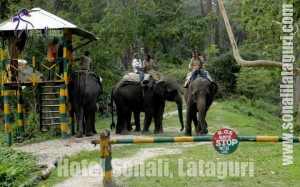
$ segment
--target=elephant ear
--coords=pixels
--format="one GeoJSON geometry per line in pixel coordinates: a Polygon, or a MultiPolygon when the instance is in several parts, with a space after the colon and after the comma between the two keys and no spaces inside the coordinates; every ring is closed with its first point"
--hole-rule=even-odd
{"type": "Polygon", "coordinates": [[[212,103],[214,99],[216,92],[217,94],[218,87],[216,83],[215,82],[211,82],[210,87],[209,85],[209,89],[210,93],[208,98],[207,107],[209,107],[212,103]]]}
{"type": "Polygon", "coordinates": [[[217,93],[218,89],[218,87],[216,83],[215,82],[211,82],[210,87],[210,93],[214,95],[217,93]]]}
{"type": "Polygon", "coordinates": [[[166,86],[165,82],[162,81],[160,82],[155,86],[154,91],[155,93],[163,97],[164,97],[166,90],[166,86]]]}

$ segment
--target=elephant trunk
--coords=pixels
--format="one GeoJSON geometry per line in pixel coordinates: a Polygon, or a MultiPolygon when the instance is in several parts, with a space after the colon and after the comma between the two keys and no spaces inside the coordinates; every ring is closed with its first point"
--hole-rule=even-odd
{"type": "Polygon", "coordinates": [[[182,104],[183,106],[182,98],[180,94],[180,93],[179,91],[174,100],[176,102],[178,109],[178,114],[181,126],[181,132],[184,128],[184,125],[182,111],[182,104]]]}
{"type": "Polygon", "coordinates": [[[206,107],[207,103],[206,101],[206,97],[204,96],[200,96],[197,101],[198,117],[199,121],[197,125],[196,130],[197,133],[201,133],[201,132],[205,134],[207,134],[207,127],[205,119],[206,117],[206,111],[207,113],[206,107]]]}

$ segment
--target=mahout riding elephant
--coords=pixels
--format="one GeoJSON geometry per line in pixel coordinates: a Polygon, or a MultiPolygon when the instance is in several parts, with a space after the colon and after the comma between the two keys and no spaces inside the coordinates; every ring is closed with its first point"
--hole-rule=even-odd
{"type": "MultiPolygon", "coordinates": [[[[179,119],[181,126],[182,131],[184,127],[182,112],[182,99],[181,94],[180,87],[178,83],[175,78],[170,77],[162,78],[162,81],[152,86],[146,86],[142,87],[138,81],[138,83],[130,82],[125,82],[121,80],[113,91],[112,96],[117,108],[117,117],[116,134],[126,134],[130,131],[131,127],[130,121],[132,112],[134,113],[135,124],[136,126],[135,131],[140,131],[140,112],[145,112],[144,124],[143,128],[143,132],[148,132],[153,116],[155,125],[154,133],[162,133],[163,129],[162,122],[164,109],[166,100],[176,102],[178,109],[178,113],[179,119]]],[[[111,128],[115,126],[114,122],[113,120],[111,128]]]]}
{"type": "Polygon", "coordinates": [[[102,85],[100,79],[96,73],[90,70],[80,70],[73,73],[70,81],[68,85],[69,96],[69,100],[72,105],[76,118],[77,124],[77,128],[76,137],[78,138],[83,136],[84,133],[87,136],[93,136],[94,133],[96,133],[95,126],[95,113],[97,109],[97,103],[101,93],[103,92],[102,85]]]}
{"type": "Polygon", "coordinates": [[[205,120],[207,112],[213,101],[216,93],[217,93],[218,87],[216,83],[207,79],[204,79],[200,77],[190,83],[189,87],[186,89],[184,95],[187,106],[186,119],[186,124],[185,135],[190,136],[192,135],[192,130],[191,125],[192,121],[194,122],[196,134],[198,135],[202,134],[206,134],[208,133],[206,120],[205,120]],[[197,117],[197,111],[198,113],[198,120],[197,117]]]}

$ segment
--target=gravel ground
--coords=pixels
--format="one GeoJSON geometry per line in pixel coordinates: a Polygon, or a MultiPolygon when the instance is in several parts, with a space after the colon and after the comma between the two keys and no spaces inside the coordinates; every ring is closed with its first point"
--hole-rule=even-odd
{"type": "MultiPolygon", "coordinates": [[[[37,156],[37,160],[38,164],[47,165],[47,166],[51,165],[52,161],[58,158],[62,158],[64,156],[69,156],[74,155],[82,151],[99,150],[99,145],[95,147],[91,144],[91,140],[100,139],[98,134],[91,137],[76,138],[73,136],[66,139],[49,140],[49,141],[37,143],[16,148],[18,150],[31,153],[37,156]]],[[[120,172],[125,169],[130,168],[135,165],[141,163],[149,159],[160,155],[173,154],[177,154],[181,153],[181,150],[176,148],[182,148],[192,145],[188,143],[181,143],[180,145],[174,144],[174,147],[168,148],[148,148],[142,149],[133,156],[128,158],[118,159],[112,159],[112,165],[114,169],[114,172],[120,172]]],[[[101,165],[98,163],[95,164],[80,171],[81,172],[59,184],[55,185],[55,187],[70,187],[68,186],[81,187],[81,186],[88,187],[99,186],[99,184],[102,184],[102,176],[101,165]]],[[[148,137],[142,135],[138,136],[134,135],[119,135],[111,134],[111,137],[118,138],[148,137]]],[[[177,115],[177,110],[164,115],[164,118],[168,118],[177,115]]],[[[123,146],[122,145],[113,145],[116,146],[123,146]]],[[[194,147],[197,144],[193,144],[194,147]]]]}
{"type": "MultiPolygon", "coordinates": [[[[49,141],[32,144],[16,148],[18,150],[31,153],[37,156],[38,162],[38,164],[47,165],[51,164],[52,161],[57,158],[61,158],[64,156],[69,156],[74,155],[80,152],[80,151],[84,151],[99,150],[99,145],[95,147],[91,144],[91,140],[98,139],[100,138],[98,134],[90,137],[76,138],[73,136],[66,139],[62,139],[50,140],[49,141]]],[[[125,138],[132,138],[133,136],[133,135],[125,135],[119,136],[121,135],[114,136],[116,135],[111,135],[111,137],[116,137],[116,138],[120,137],[125,138]]],[[[145,136],[135,136],[133,137],[147,137],[145,136]]]]}

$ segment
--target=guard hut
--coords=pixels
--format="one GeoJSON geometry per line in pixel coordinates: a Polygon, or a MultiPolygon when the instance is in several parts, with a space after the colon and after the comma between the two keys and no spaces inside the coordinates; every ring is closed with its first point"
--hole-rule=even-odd
{"type": "MultiPolygon", "coordinates": [[[[54,125],[60,124],[62,138],[66,138],[68,129],[67,122],[67,87],[70,73],[73,71],[73,63],[72,52],[77,49],[81,48],[91,42],[98,39],[95,35],[79,28],[75,25],[39,8],[34,8],[30,10],[22,9],[12,19],[0,24],[1,50],[0,56],[1,68],[1,94],[4,99],[4,121],[6,136],[6,142],[9,147],[12,143],[9,98],[11,91],[15,91],[18,99],[17,105],[18,115],[18,124],[21,132],[24,132],[23,108],[22,91],[21,86],[33,86],[40,90],[38,95],[40,103],[38,103],[40,115],[40,129],[54,125]],[[62,55],[56,59],[54,63],[49,63],[46,55],[41,59],[32,56],[21,59],[19,57],[26,44],[27,40],[34,37],[53,38],[53,36],[58,37],[60,41],[63,41],[62,55]],[[47,76],[51,72],[55,72],[53,79],[49,79],[47,76]],[[22,63],[20,62],[27,62],[27,64],[22,63]]],[[[74,120],[71,119],[71,124],[69,128],[72,134],[74,133],[74,120]]]]}

